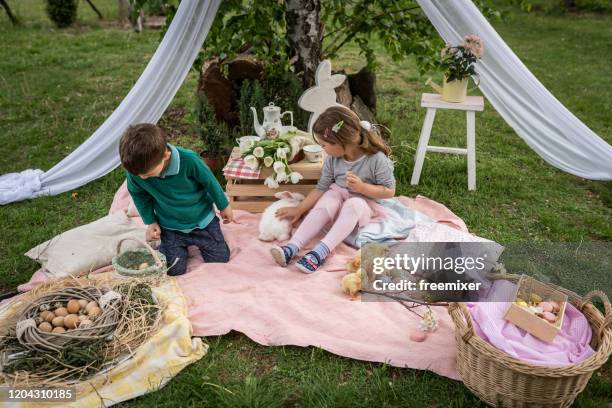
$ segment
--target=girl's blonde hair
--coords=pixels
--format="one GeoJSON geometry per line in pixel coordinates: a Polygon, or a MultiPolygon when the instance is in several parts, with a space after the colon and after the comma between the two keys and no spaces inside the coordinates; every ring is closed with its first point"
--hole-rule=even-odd
{"type": "Polygon", "coordinates": [[[361,126],[360,120],[356,113],[343,106],[334,106],[327,109],[318,117],[313,126],[313,132],[318,143],[324,141],[328,143],[344,145],[356,145],[368,155],[374,154],[380,151],[389,156],[391,152],[390,148],[383,139],[379,131],[373,127],[370,129],[366,129],[361,126]]]}

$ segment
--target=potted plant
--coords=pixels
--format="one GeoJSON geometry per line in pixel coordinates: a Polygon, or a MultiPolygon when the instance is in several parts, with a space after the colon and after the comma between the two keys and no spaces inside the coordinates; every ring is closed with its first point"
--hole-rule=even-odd
{"type": "Polygon", "coordinates": [[[432,82],[430,77],[427,82],[435,90],[442,95],[443,100],[449,102],[463,102],[467,94],[467,86],[469,77],[477,75],[475,71],[475,63],[482,57],[484,50],[481,39],[475,35],[464,36],[464,41],[461,45],[455,46],[447,45],[441,52],[440,68],[444,71],[444,82],[442,88],[432,82]]]}
{"type": "Polygon", "coordinates": [[[207,98],[203,92],[198,92],[195,111],[196,121],[195,125],[198,135],[205,145],[204,149],[200,154],[209,168],[214,171],[222,169],[227,161],[228,155],[228,139],[229,129],[223,125],[216,122],[214,111],[208,102],[207,98]]]}

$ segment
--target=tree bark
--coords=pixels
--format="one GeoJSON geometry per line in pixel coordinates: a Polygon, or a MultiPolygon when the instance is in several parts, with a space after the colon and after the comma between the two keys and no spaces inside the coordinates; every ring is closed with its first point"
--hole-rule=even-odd
{"type": "Polygon", "coordinates": [[[129,18],[129,14],[130,6],[128,0],[118,0],[118,19],[121,26],[125,28],[126,27],[131,24],[130,23],[129,18]]]}
{"type": "Polygon", "coordinates": [[[315,83],[315,73],[321,57],[323,34],[323,24],[320,17],[321,9],[320,0],[285,0],[285,16],[287,27],[287,38],[289,46],[289,57],[296,60],[295,69],[297,73],[302,73],[302,81],[304,88],[312,87],[315,83]]]}
{"type": "Polygon", "coordinates": [[[5,0],[0,0],[0,5],[2,5],[4,7],[9,18],[9,19],[13,25],[18,25],[18,21],[16,17],[13,14],[8,4],[5,0]]]}

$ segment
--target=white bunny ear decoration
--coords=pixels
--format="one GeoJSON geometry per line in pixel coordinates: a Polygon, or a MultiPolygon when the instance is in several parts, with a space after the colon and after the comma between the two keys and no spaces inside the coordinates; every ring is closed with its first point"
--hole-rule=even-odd
{"type": "Polygon", "coordinates": [[[346,80],[346,76],[341,74],[331,74],[331,64],[330,60],[323,60],[319,65],[315,73],[315,81],[316,85],[306,90],[299,99],[298,104],[304,110],[312,113],[309,120],[308,131],[311,132],[315,121],[321,113],[330,107],[339,105],[336,100],[336,94],[334,89],[342,84],[346,80]]]}

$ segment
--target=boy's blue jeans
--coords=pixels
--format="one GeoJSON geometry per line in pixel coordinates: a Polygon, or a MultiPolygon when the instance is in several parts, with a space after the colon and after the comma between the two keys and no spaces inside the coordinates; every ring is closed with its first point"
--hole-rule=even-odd
{"type": "Polygon", "coordinates": [[[198,247],[205,262],[213,262],[224,263],[229,262],[230,252],[220,227],[219,219],[215,216],[208,225],[202,229],[195,229],[189,233],[161,228],[161,244],[158,250],[165,255],[168,267],[174,264],[168,271],[168,275],[175,276],[184,274],[186,272],[188,252],[187,248],[190,244],[198,247]]]}

